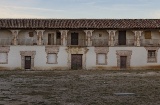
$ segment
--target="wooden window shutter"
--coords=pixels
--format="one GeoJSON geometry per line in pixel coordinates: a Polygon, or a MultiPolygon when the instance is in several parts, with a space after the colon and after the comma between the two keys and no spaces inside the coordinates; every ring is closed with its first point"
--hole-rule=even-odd
{"type": "Polygon", "coordinates": [[[145,31],[145,39],[151,39],[151,31],[145,31]]]}

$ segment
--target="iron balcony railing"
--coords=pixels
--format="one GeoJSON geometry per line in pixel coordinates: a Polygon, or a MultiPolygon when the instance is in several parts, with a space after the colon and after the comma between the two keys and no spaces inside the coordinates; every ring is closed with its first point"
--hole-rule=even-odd
{"type": "Polygon", "coordinates": [[[35,39],[17,39],[18,41],[18,45],[37,45],[37,40],[35,39]]]}
{"type": "Polygon", "coordinates": [[[6,38],[0,38],[0,45],[12,45],[12,39],[6,38]]]}
{"type": "Polygon", "coordinates": [[[160,46],[160,39],[141,39],[141,46],[160,46]]]}
{"type": "Polygon", "coordinates": [[[67,45],[70,46],[86,46],[86,40],[84,39],[67,39],[67,45]]]}
{"type": "Polygon", "coordinates": [[[53,40],[43,39],[42,42],[43,40],[43,45],[61,45],[61,39],[56,39],[55,41],[53,40]]]}
{"type": "Polygon", "coordinates": [[[92,39],[92,46],[99,47],[103,47],[108,46],[108,39],[92,39]]]}
{"type": "Polygon", "coordinates": [[[134,46],[134,39],[126,39],[126,42],[120,41],[117,39],[115,41],[115,46],[123,45],[123,46],[127,45],[125,46],[134,46]]]}

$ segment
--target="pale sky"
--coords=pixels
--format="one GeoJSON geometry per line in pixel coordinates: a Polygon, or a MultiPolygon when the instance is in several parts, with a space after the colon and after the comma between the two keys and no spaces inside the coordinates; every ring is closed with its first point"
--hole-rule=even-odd
{"type": "Polygon", "coordinates": [[[156,18],[160,19],[160,0],[0,0],[0,18],[54,18],[52,19],[59,18],[63,18],[61,19],[68,18],[74,19],[77,18],[87,18],[108,19],[133,19],[135,18],[140,19],[138,18],[145,19],[152,18],[154,19],[156,18]]]}

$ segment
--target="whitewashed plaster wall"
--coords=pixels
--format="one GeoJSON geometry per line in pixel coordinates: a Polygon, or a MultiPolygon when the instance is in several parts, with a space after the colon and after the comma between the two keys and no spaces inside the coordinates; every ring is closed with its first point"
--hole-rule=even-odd
{"type": "Polygon", "coordinates": [[[86,56],[87,56],[86,63],[86,68],[89,69],[100,69],[115,68],[117,67],[117,58],[116,51],[119,50],[131,50],[132,52],[130,64],[131,69],[132,68],[139,68],[151,66],[160,66],[160,50],[158,50],[157,59],[157,63],[147,63],[147,50],[143,47],[109,47],[109,51],[107,55],[107,65],[96,65],[96,53],[94,51],[94,47],[88,47],[89,50],[86,56]]]}
{"type": "Polygon", "coordinates": [[[68,67],[67,62],[68,64],[68,60],[67,60],[68,55],[65,49],[67,48],[65,47],[60,47],[57,60],[58,64],[49,64],[45,63],[47,62],[47,57],[46,59],[47,53],[45,51],[45,46],[10,46],[10,50],[8,54],[8,64],[0,64],[0,67],[4,68],[11,69],[21,68],[21,58],[20,51],[36,51],[36,54],[34,60],[34,65],[35,69],[40,70],[45,70],[62,69],[67,69],[68,67]]]}

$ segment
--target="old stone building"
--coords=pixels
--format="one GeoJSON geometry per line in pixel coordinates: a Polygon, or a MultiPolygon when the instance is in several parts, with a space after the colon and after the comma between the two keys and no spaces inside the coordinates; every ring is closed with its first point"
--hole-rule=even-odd
{"type": "Polygon", "coordinates": [[[59,69],[63,70],[74,69],[87,69],[85,70],[94,69],[106,69],[110,70],[129,69],[158,69],[160,66],[160,53],[159,49],[160,45],[160,19],[0,19],[0,69],[5,70],[27,69],[38,70],[54,70],[59,69]]]}

